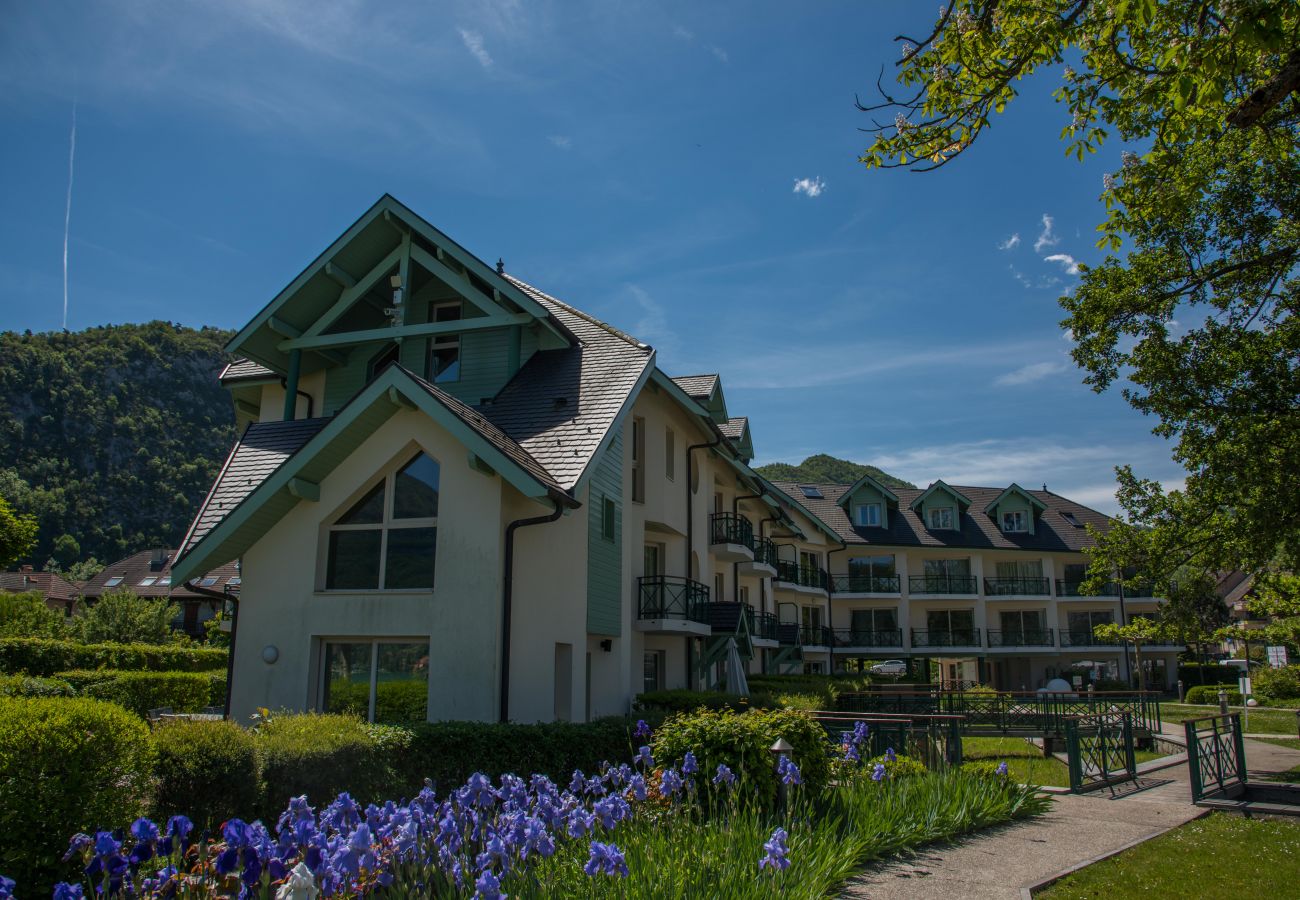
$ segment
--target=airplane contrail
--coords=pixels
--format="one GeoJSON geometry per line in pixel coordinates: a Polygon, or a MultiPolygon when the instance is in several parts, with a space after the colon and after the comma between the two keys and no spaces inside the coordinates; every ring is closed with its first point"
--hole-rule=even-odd
{"type": "Polygon", "coordinates": [[[67,330],[68,294],[68,254],[70,223],[76,140],[76,119],[77,105],[74,99],[70,139],[69,172],[65,211],[65,231],[64,235],[62,264],[63,268],[63,310],[62,325],[63,329],[67,330]]]}

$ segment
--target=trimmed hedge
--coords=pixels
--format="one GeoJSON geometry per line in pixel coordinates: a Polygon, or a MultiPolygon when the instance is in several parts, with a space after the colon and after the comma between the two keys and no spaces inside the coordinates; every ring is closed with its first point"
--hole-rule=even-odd
{"type": "Polygon", "coordinates": [[[749,708],[751,698],[718,691],[699,691],[687,689],[672,689],[644,692],[637,695],[634,704],[635,710],[654,710],[662,712],[687,712],[702,708],[714,710],[729,710],[743,711],[749,708]]]}
{"type": "Polygon", "coordinates": [[[181,646],[134,644],[91,644],[36,638],[2,638],[0,642],[0,673],[14,674],[23,673],[45,677],[60,671],[79,669],[104,669],[199,672],[226,668],[228,656],[225,650],[181,646]]]}
{"type": "Polygon", "coordinates": [[[153,734],[158,756],[156,770],[157,781],[152,804],[154,819],[162,821],[175,814],[187,814],[199,829],[216,829],[228,818],[249,816],[258,806],[262,797],[255,734],[229,721],[175,721],[159,726],[153,734]]]}
{"type": "MultiPolygon", "coordinates": [[[[462,783],[476,771],[495,778],[508,772],[527,776],[537,772],[567,784],[575,768],[591,773],[604,761],[616,764],[630,760],[635,750],[631,733],[636,724],[634,719],[610,718],[583,724],[558,722],[532,724],[451,722],[423,723],[395,728],[407,737],[392,761],[401,791],[412,796],[427,777],[442,791],[462,783]]],[[[659,717],[647,717],[652,725],[659,717]]]]}
{"type": "Polygon", "coordinates": [[[1243,701],[1242,694],[1235,688],[1229,689],[1225,686],[1199,685],[1188,690],[1185,696],[1185,702],[1192,704],[1218,704],[1218,691],[1223,687],[1226,691],[1229,704],[1234,705],[1241,705],[1243,701]]]}
{"type": "Polygon", "coordinates": [[[154,750],[147,725],[115,704],[80,698],[0,698],[0,836],[0,872],[16,880],[24,896],[48,895],[60,873],[58,861],[73,834],[105,827],[122,827],[146,812],[148,791],[154,763],[154,750]]]}
{"type": "MultiPolygon", "coordinates": [[[[107,669],[73,670],[55,673],[54,677],[70,683],[77,693],[85,694],[91,686],[114,681],[125,675],[137,674],[129,671],[107,669]]],[[[179,673],[189,676],[196,674],[207,679],[208,689],[208,697],[205,706],[224,706],[227,686],[227,673],[223,670],[214,670],[200,673],[179,673]]]]}
{"type": "MultiPolygon", "coordinates": [[[[290,798],[305,794],[313,805],[330,803],[340,792],[347,792],[362,803],[388,798],[394,793],[393,774],[388,757],[402,755],[401,740],[389,744],[387,754],[374,729],[358,719],[338,714],[306,713],[274,716],[259,726],[256,738],[262,782],[265,786],[259,808],[245,816],[248,821],[258,816],[265,822],[274,822],[286,807],[290,798]]],[[[388,732],[390,727],[378,726],[388,732]]]]}
{"type": "Polygon", "coordinates": [[[167,672],[133,671],[119,673],[112,679],[87,685],[82,692],[87,696],[114,702],[145,718],[151,709],[166,707],[177,713],[200,711],[209,704],[213,679],[205,672],[167,672]]]}
{"type": "Polygon", "coordinates": [[[824,729],[809,713],[798,710],[753,710],[742,714],[700,710],[673,715],[660,726],[653,742],[653,751],[657,764],[663,767],[681,765],[687,751],[694,752],[700,768],[700,777],[711,777],[720,763],[726,763],[746,785],[750,785],[760,801],[770,805],[776,801],[778,784],[773,756],[769,749],[779,737],[792,744],[791,760],[801,769],[803,783],[814,786],[826,784],[830,773],[829,754],[830,746],[824,729]]]}
{"type": "Polygon", "coordinates": [[[27,697],[71,697],[76,695],[74,687],[65,680],[44,678],[22,675],[0,675],[0,696],[27,697]]]}

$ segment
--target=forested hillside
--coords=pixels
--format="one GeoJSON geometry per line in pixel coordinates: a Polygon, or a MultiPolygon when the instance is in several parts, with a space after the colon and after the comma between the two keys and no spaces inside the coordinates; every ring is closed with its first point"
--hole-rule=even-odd
{"type": "Polygon", "coordinates": [[[215,379],[227,358],[222,349],[231,332],[210,328],[196,330],[161,322],[144,324],[97,327],[74,333],[0,333],[0,492],[18,511],[33,513],[40,523],[39,544],[28,561],[40,566],[52,557],[61,569],[93,557],[105,563],[150,546],[175,546],[232,444],[235,422],[229,396],[215,379]]]}
{"type": "Polygon", "coordinates": [[[851,484],[867,473],[888,487],[914,488],[915,485],[884,472],[876,467],[840,459],[824,454],[819,454],[808,457],[798,465],[778,462],[756,467],[755,471],[772,481],[788,481],[812,483],[851,484]]]}

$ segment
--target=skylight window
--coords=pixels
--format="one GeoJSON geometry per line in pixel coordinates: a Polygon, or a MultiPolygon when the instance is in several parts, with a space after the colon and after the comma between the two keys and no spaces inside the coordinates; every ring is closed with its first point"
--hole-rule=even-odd
{"type": "Polygon", "coordinates": [[[803,495],[807,499],[825,499],[819,488],[813,485],[800,485],[800,489],[803,495]]]}
{"type": "Polygon", "coordinates": [[[170,586],[171,582],[171,577],[169,574],[161,576],[158,580],[157,585],[161,587],[166,586],[170,586]]]}
{"type": "Polygon", "coordinates": [[[206,576],[199,582],[199,586],[204,587],[210,587],[216,584],[219,579],[219,576],[206,576]]]}
{"type": "Polygon", "coordinates": [[[1083,527],[1075,515],[1071,512],[1065,511],[1061,511],[1060,514],[1067,522],[1074,527],[1079,528],[1083,527]]]}
{"type": "Polygon", "coordinates": [[[230,578],[227,582],[228,586],[239,586],[242,582],[242,576],[235,576],[230,578]]]}
{"type": "Polygon", "coordinates": [[[124,579],[124,576],[112,576],[105,583],[105,587],[114,587],[120,585],[124,579]]]}
{"type": "Polygon", "coordinates": [[[150,576],[141,580],[138,584],[138,586],[146,587],[154,585],[157,580],[158,580],[156,576],[150,576]]]}

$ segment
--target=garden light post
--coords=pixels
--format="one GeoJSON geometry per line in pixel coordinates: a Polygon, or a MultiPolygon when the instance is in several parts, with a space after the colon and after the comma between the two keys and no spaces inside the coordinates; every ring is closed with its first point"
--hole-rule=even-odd
{"type": "Polygon", "coordinates": [[[1218,699],[1220,714],[1226,716],[1228,713],[1228,696],[1226,691],[1221,688],[1218,692],[1218,699]]]}
{"type": "MultiPolygon", "coordinates": [[[[783,738],[778,738],[768,749],[773,754],[779,773],[781,759],[785,758],[794,748],[783,738]]],[[[787,788],[783,778],[778,777],[778,802],[784,815],[787,804],[787,788]]]]}

